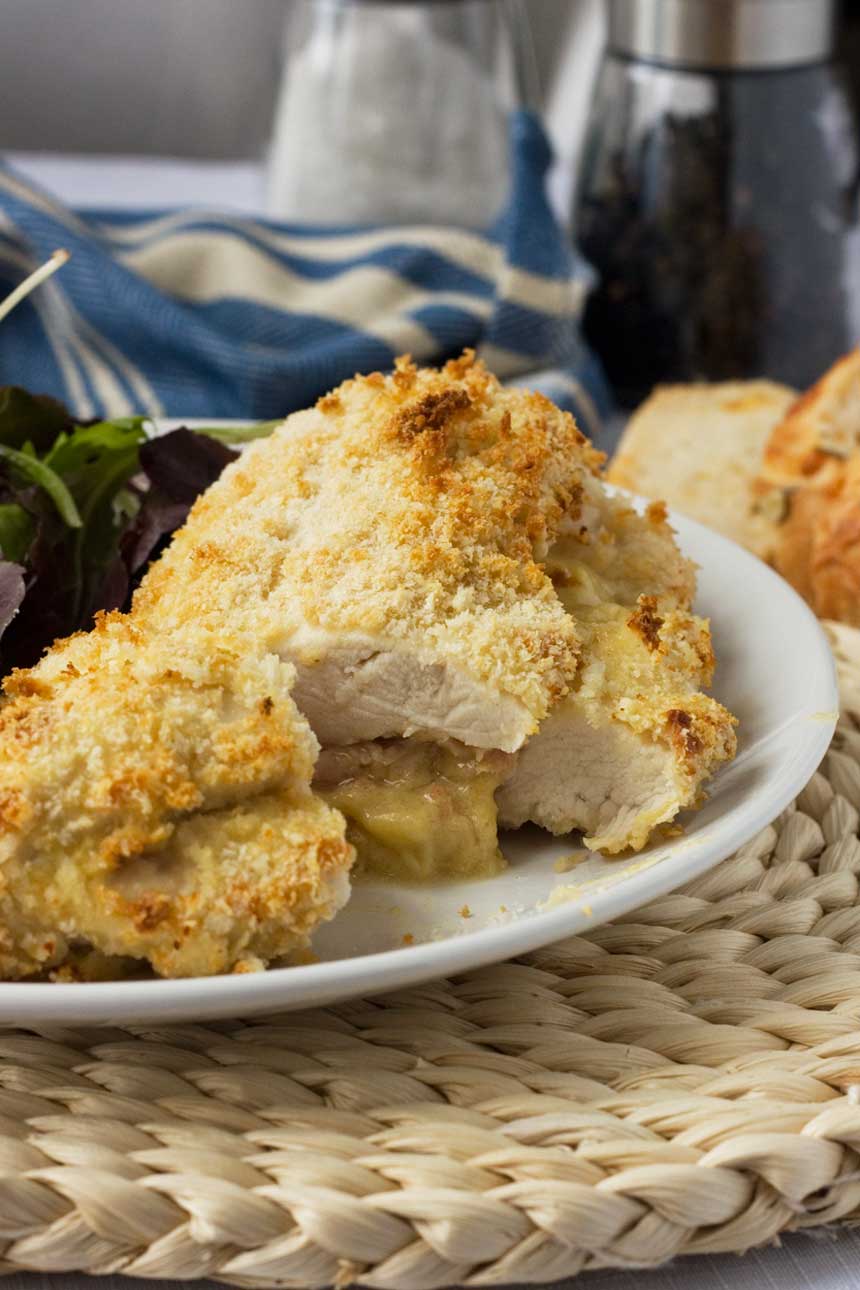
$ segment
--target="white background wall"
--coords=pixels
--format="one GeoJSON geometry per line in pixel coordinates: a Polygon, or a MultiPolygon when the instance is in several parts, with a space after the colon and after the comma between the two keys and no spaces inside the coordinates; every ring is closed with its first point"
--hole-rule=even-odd
{"type": "MultiPolygon", "coordinates": [[[[0,0],[0,149],[168,154],[207,157],[251,157],[259,154],[267,137],[278,76],[282,27],[288,6],[303,0],[0,0]]],[[[595,44],[594,15],[602,0],[528,0],[544,84],[554,86],[555,126],[564,151],[582,113],[590,79],[587,64],[595,44]],[[575,60],[585,54],[586,71],[574,71],[575,60]]]]}
{"type": "Polygon", "coordinates": [[[0,148],[157,153],[223,157],[251,155],[265,137],[279,69],[279,33],[288,0],[0,0],[0,148]]]}

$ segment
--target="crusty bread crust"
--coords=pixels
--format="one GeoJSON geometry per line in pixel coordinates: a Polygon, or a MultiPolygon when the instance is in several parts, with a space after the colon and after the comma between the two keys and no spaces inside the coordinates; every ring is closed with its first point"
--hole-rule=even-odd
{"type": "Polygon", "coordinates": [[[754,491],[760,513],[768,512],[777,520],[766,555],[781,574],[788,579],[819,616],[860,626],[860,540],[860,464],[860,348],[841,358],[815,385],[797,400],[769,438],[754,491]]]}
{"type": "Polygon", "coordinates": [[[810,563],[810,576],[813,606],[821,617],[860,627],[860,455],[855,455],[843,466],[838,479],[827,489],[827,499],[815,523],[810,563]]]}
{"type": "Polygon", "coordinates": [[[829,473],[834,464],[851,456],[860,445],[860,349],[856,349],[841,358],[808,390],[795,400],[784,418],[776,425],[765,446],[760,474],[766,483],[791,487],[829,473]]]}

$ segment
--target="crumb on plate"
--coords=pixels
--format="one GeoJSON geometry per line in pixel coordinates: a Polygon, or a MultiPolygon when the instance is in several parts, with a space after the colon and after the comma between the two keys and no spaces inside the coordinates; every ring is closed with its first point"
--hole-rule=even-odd
{"type": "Polygon", "coordinates": [[[586,849],[579,849],[567,855],[560,857],[555,863],[553,867],[556,873],[566,873],[586,861],[589,853],[586,849]]]}

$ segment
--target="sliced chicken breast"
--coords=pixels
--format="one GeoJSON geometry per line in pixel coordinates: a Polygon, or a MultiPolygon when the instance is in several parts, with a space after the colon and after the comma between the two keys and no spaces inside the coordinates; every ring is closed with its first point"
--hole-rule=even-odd
{"type": "MultiPolygon", "coordinates": [[[[735,750],[732,719],[719,704],[697,692],[711,680],[709,628],[689,613],[696,580],[658,506],[643,517],[607,495],[598,474],[602,461],[569,418],[540,396],[504,388],[468,355],[439,371],[418,369],[402,360],[392,376],[356,377],[255,446],[198,502],[187,525],[137,595],[134,618],[184,622],[189,614],[239,623],[297,669],[296,700],[325,748],[413,738],[517,754],[516,768],[496,777],[502,823],[515,827],[529,819],[557,831],[583,828],[594,845],[609,850],[643,846],[653,828],[697,800],[702,782],[735,750]]],[[[351,812],[350,834],[365,857],[381,853],[368,842],[368,802],[383,812],[379,775],[353,776],[348,793],[329,798],[351,812]]],[[[389,783],[389,810],[403,818],[404,780],[389,783]]],[[[451,870],[439,852],[438,864],[415,862],[428,875],[451,870]]],[[[446,819],[441,800],[435,835],[442,838],[446,819]]],[[[427,774],[415,771],[414,794],[427,774]]]]}
{"type": "Polygon", "coordinates": [[[422,734],[510,752],[519,749],[575,679],[580,643],[575,622],[561,604],[541,563],[565,519],[576,522],[586,480],[601,460],[567,416],[542,396],[506,389],[468,356],[439,370],[420,370],[402,360],[392,376],[356,377],[249,449],[196,504],[187,523],[134,599],[135,622],[182,625],[192,620],[237,625],[297,668],[296,700],[324,746],[422,734]]]}
{"type": "Polygon", "coordinates": [[[580,828],[589,847],[609,852],[644,846],[654,828],[698,801],[704,779],[736,750],[732,718],[716,701],[699,691],[711,683],[714,661],[708,624],[690,612],[696,582],[693,565],[679,553],[662,504],[653,504],[642,517],[627,504],[589,486],[591,524],[561,538],[548,554],[547,565],[560,599],[574,618],[583,643],[577,680],[517,758],[516,770],[499,792],[500,822],[512,828],[531,820],[559,834],[580,828]]]}

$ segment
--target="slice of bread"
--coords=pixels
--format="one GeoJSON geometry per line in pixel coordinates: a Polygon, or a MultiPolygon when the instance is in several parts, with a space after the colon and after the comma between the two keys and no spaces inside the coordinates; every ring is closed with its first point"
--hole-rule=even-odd
{"type": "Polygon", "coordinates": [[[794,390],[766,380],[658,387],[630,420],[608,471],[608,480],[650,498],[663,499],[673,508],[717,530],[759,554],[767,554],[773,542],[775,521],[780,515],[769,514],[767,505],[752,506],[752,485],[759,471],[766,443],[798,397],[794,390]]]}
{"type": "Polygon", "coordinates": [[[762,381],[658,388],[631,419],[608,471],[609,480],[649,497],[665,499],[672,507],[724,533],[771,563],[796,589],[820,617],[860,626],[860,347],[837,361],[812,388],[799,397],[786,387],[762,381]]]}

